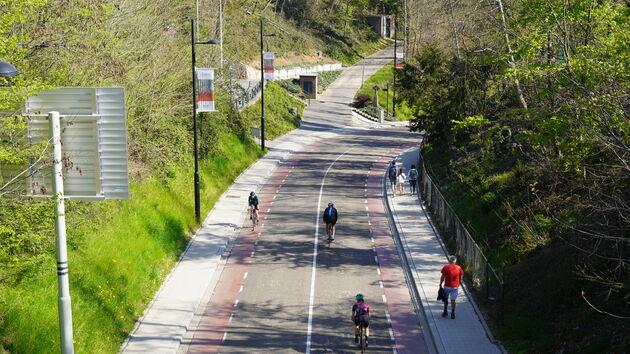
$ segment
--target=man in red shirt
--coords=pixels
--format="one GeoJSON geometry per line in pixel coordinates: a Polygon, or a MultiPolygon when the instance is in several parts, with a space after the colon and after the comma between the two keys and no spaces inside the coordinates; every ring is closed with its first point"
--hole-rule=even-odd
{"type": "Polygon", "coordinates": [[[451,318],[454,319],[455,315],[456,299],[458,295],[458,288],[463,279],[464,271],[460,266],[456,264],[457,259],[456,256],[448,256],[449,264],[444,266],[441,271],[440,288],[444,282],[444,310],[442,316],[447,318],[448,314],[447,308],[448,304],[448,298],[451,298],[451,318]]]}

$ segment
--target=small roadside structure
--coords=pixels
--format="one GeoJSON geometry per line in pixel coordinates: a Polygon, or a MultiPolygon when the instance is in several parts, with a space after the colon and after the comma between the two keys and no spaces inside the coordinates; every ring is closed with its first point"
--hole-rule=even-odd
{"type": "Polygon", "coordinates": [[[380,37],[392,39],[395,38],[395,29],[393,25],[393,16],[389,15],[374,15],[370,16],[366,16],[367,22],[380,37]]]}
{"type": "Polygon", "coordinates": [[[308,99],[317,99],[317,74],[301,74],[299,80],[300,86],[304,95],[308,99]]]}

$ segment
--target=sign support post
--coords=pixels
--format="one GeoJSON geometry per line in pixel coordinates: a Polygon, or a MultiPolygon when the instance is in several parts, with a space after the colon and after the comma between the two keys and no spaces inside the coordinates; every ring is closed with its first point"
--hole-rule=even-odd
{"type": "Polygon", "coordinates": [[[69,285],[66,232],[63,175],[62,164],[60,117],[59,112],[50,112],[48,116],[49,120],[53,149],[53,193],[56,204],[56,224],[55,226],[56,232],[57,266],[58,282],[58,301],[59,321],[61,337],[61,348],[63,354],[74,354],[73,341],[72,315],[69,285]]]}

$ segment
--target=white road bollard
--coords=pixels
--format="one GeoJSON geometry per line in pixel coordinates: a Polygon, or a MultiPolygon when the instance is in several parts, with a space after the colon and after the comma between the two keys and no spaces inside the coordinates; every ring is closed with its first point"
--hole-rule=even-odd
{"type": "Polygon", "coordinates": [[[379,114],[379,123],[383,123],[384,121],[384,110],[382,109],[380,109],[379,114]]]}

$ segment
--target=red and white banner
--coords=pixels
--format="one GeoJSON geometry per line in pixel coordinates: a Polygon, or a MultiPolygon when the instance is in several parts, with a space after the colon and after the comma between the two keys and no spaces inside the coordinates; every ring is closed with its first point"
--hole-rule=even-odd
{"type": "Polygon", "coordinates": [[[198,95],[197,100],[197,112],[211,112],[215,111],[214,84],[214,70],[209,68],[196,68],[197,80],[198,95]]]}
{"type": "Polygon", "coordinates": [[[396,52],[395,59],[395,67],[396,69],[400,69],[404,68],[404,53],[402,52],[396,52]]]}
{"type": "Polygon", "coordinates": [[[274,78],[274,74],[275,70],[274,65],[274,59],[275,53],[273,52],[263,52],[263,65],[264,79],[267,80],[273,80],[274,78]]]}

